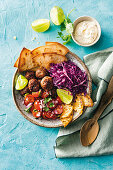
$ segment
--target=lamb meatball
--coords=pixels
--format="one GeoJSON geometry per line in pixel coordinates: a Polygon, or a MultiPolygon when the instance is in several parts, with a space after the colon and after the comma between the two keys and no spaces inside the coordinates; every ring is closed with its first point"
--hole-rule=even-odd
{"type": "Polygon", "coordinates": [[[27,71],[25,75],[25,77],[29,80],[35,78],[35,72],[31,71],[27,71]]]}
{"type": "Polygon", "coordinates": [[[30,79],[28,85],[29,89],[31,92],[35,92],[39,90],[39,83],[37,79],[30,79]]]}
{"type": "Polygon", "coordinates": [[[25,94],[30,92],[28,86],[25,87],[25,88],[20,91],[21,96],[22,95],[26,95],[25,94]]]}
{"type": "Polygon", "coordinates": [[[47,74],[47,70],[43,67],[39,67],[36,71],[36,77],[38,78],[42,78],[46,76],[47,74]]]}
{"type": "Polygon", "coordinates": [[[45,90],[51,90],[53,87],[53,81],[51,77],[47,76],[45,76],[41,81],[41,87],[45,90]]]}

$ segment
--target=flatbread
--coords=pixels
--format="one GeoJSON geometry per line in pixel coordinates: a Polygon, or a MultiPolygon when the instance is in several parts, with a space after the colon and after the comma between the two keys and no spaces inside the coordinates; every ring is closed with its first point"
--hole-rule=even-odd
{"type": "Polygon", "coordinates": [[[67,60],[66,56],[61,55],[54,53],[50,54],[52,53],[48,54],[50,53],[45,54],[47,53],[43,54],[33,55],[32,51],[29,50],[25,48],[23,48],[20,54],[20,56],[18,62],[18,70],[20,71],[33,70],[33,68],[39,67],[39,66],[47,68],[45,69],[50,69],[50,64],[53,63],[60,63],[66,61],[67,61],[67,60]]]}
{"type": "Polygon", "coordinates": [[[15,68],[16,66],[18,68],[19,59],[19,56],[14,65],[15,68]]]}
{"type": "Polygon", "coordinates": [[[39,66],[39,65],[38,61],[36,64],[33,59],[34,57],[34,56],[31,51],[25,48],[23,48],[20,54],[18,65],[18,70],[20,71],[24,71],[29,70],[38,66],[39,66]]]}
{"type": "Polygon", "coordinates": [[[47,46],[51,46],[52,49],[53,47],[54,51],[56,49],[55,53],[57,50],[57,54],[66,55],[69,51],[69,49],[63,45],[57,42],[45,42],[46,47],[47,46]]]}

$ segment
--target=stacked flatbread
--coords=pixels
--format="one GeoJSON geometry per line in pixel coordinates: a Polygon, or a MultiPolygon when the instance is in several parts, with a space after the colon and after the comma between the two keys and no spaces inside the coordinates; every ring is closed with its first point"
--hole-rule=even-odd
{"type": "Polygon", "coordinates": [[[53,63],[60,63],[64,61],[67,61],[67,59],[65,55],[69,52],[69,49],[67,48],[63,45],[57,42],[47,42],[46,41],[45,46],[41,46],[31,51],[29,49],[23,48],[18,59],[17,60],[14,65],[14,67],[17,67],[19,71],[34,70],[38,67],[40,66],[46,68],[47,70],[50,69],[50,64],[53,63]]]}

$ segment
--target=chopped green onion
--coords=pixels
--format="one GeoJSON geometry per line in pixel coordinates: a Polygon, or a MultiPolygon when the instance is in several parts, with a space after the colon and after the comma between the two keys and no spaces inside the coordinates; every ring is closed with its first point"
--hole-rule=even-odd
{"type": "Polygon", "coordinates": [[[51,107],[55,106],[53,105],[55,104],[51,102],[49,105],[51,107]]]}
{"type": "Polygon", "coordinates": [[[49,111],[49,109],[46,105],[44,108],[45,111],[49,111]]]}
{"type": "Polygon", "coordinates": [[[28,112],[30,112],[30,108],[32,107],[32,105],[27,108],[23,110],[25,111],[28,112]]]}
{"type": "Polygon", "coordinates": [[[26,93],[24,96],[28,95],[30,93],[26,93]]]}
{"type": "Polygon", "coordinates": [[[52,98],[50,97],[44,99],[44,104],[48,103],[51,99],[52,101],[52,98]]]}

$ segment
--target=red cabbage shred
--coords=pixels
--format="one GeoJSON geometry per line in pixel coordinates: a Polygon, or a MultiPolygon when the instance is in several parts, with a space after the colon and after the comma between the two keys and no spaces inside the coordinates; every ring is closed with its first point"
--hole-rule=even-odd
{"type": "Polygon", "coordinates": [[[86,94],[87,92],[88,80],[86,72],[83,72],[76,64],[69,60],[68,61],[60,63],[61,64],[56,64],[52,63],[51,66],[50,70],[49,71],[50,75],[53,79],[54,86],[55,86],[60,89],[65,89],[65,88],[69,90],[71,93],[72,91],[73,96],[75,96],[75,94],[83,93],[86,94]]]}

